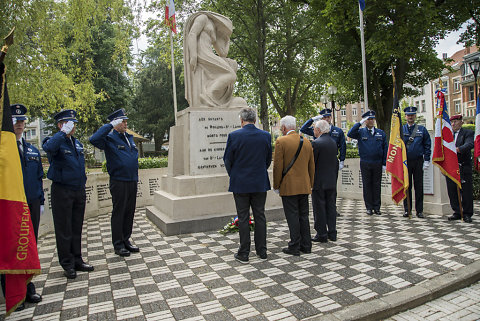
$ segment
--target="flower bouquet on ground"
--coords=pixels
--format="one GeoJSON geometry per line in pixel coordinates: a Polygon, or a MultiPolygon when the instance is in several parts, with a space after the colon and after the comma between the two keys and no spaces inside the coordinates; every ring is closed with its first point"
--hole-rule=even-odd
{"type": "MultiPolygon", "coordinates": [[[[224,226],[222,230],[219,230],[219,233],[223,235],[230,233],[238,232],[239,230],[239,223],[238,216],[232,218],[230,222],[226,225],[224,226]]],[[[255,224],[253,219],[251,215],[249,218],[249,227],[250,231],[254,231],[255,224]]]]}

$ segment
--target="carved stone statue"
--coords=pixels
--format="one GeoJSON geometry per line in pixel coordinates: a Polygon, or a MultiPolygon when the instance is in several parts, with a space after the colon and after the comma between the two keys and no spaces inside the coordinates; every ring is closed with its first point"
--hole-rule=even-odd
{"type": "Polygon", "coordinates": [[[247,105],[243,98],[232,96],[234,84],[236,80],[236,72],[238,68],[237,62],[227,57],[230,38],[233,28],[231,20],[224,16],[217,13],[205,11],[200,11],[190,16],[186,23],[184,43],[185,96],[191,107],[243,107],[247,105]]]}

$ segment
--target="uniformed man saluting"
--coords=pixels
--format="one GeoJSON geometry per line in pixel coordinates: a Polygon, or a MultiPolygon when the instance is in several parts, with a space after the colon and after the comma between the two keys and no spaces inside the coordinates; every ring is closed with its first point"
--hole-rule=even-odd
{"type": "Polygon", "coordinates": [[[136,201],[138,174],[138,151],[133,140],[133,136],[127,133],[127,117],[124,109],[119,109],[107,117],[110,123],[106,124],[90,137],[90,142],[96,147],[105,151],[107,169],[110,176],[110,190],[112,197],[113,207],[111,221],[112,238],[115,254],[122,256],[129,256],[131,252],[139,252],[139,248],[131,244],[130,239],[132,232],[136,201]]]}
{"type": "MultiPolygon", "coordinates": [[[[424,196],[423,189],[423,172],[430,166],[431,148],[431,141],[429,133],[425,127],[417,124],[415,124],[417,108],[412,106],[404,108],[407,124],[403,125],[403,138],[407,152],[407,163],[409,179],[410,184],[409,185],[408,193],[410,201],[410,208],[411,210],[412,198],[412,177],[415,190],[415,204],[416,214],[418,218],[424,218],[423,211],[423,200],[424,196]]],[[[409,216],[409,207],[407,199],[404,199],[404,205],[405,213],[403,214],[404,218],[409,216]]]]}
{"type": "MultiPolygon", "coordinates": [[[[30,212],[31,219],[34,231],[36,242],[38,239],[38,233],[40,217],[43,212],[44,208],[43,175],[44,175],[40,152],[36,147],[26,141],[23,136],[27,119],[26,115],[27,109],[24,105],[19,104],[10,105],[15,134],[17,141],[18,149],[21,163],[25,193],[30,212]]],[[[31,303],[39,303],[42,299],[41,295],[37,294],[33,282],[27,283],[27,291],[25,301],[31,303]]],[[[5,294],[5,287],[4,278],[2,274],[2,289],[5,294]]],[[[25,309],[23,302],[17,309],[17,311],[25,309]]]]}
{"type": "Polygon", "coordinates": [[[350,130],[346,136],[358,140],[358,147],[360,158],[360,163],[363,185],[363,196],[368,215],[376,214],[381,215],[380,209],[381,203],[381,183],[382,173],[386,168],[386,158],[388,147],[386,136],[383,130],[374,127],[375,121],[375,112],[371,110],[364,113],[360,122],[355,124],[350,130]],[[365,128],[360,128],[363,123],[367,124],[365,128]]]}
{"type": "Polygon", "coordinates": [[[72,135],[75,133],[76,111],[72,110],[64,110],[54,115],[59,131],[51,137],[44,138],[43,149],[47,154],[50,164],[47,176],[52,181],[51,192],[51,203],[59,262],[64,270],[64,275],[70,279],[76,278],[76,271],[93,271],[94,267],[84,262],[81,253],[81,242],[86,200],[86,194],[85,187],[86,181],[84,152],[83,145],[72,135]]]}

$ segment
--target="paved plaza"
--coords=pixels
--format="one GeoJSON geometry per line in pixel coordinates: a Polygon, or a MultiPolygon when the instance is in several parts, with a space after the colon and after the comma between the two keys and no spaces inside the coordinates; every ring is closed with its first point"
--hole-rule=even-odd
{"type": "MultiPolygon", "coordinates": [[[[108,214],[86,220],[84,227],[84,259],[96,267],[92,273],[80,272],[75,280],[67,280],[58,262],[54,234],[49,234],[39,240],[39,254],[43,273],[34,279],[38,291],[44,298],[38,305],[27,304],[24,311],[12,314],[7,320],[229,320],[237,319],[256,320],[295,320],[313,317],[324,319],[355,304],[385,297],[444,275],[480,262],[480,222],[479,203],[475,204],[474,223],[448,222],[444,216],[428,215],[426,219],[414,218],[410,220],[402,217],[402,207],[384,206],[382,215],[366,216],[363,201],[338,199],[338,208],[342,215],[337,221],[338,241],[324,244],[313,243],[312,253],[294,257],[282,253],[281,249],[287,245],[289,231],[285,220],[268,222],[268,261],[256,259],[253,244],[249,264],[241,264],[232,258],[239,245],[237,233],[224,236],[215,231],[165,237],[146,217],[144,208],[137,209],[133,240],[142,250],[126,258],[115,256],[111,242],[110,218],[108,214]]],[[[472,308],[461,316],[480,320],[480,291],[477,283],[474,294],[467,297],[472,308]]],[[[391,318],[403,321],[421,313],[408,311],[391,318]]],[[[458,293],[467,289],[448,294],[445,300],[461,304],[458,293]]],[[[3,303],[0,307],[1,320],[5,312],[3,303]]],[[[425,318],[435,314],[422,312],[425,318]]],[[[426,303],[417,309],[426,308],[426,303]]]]}

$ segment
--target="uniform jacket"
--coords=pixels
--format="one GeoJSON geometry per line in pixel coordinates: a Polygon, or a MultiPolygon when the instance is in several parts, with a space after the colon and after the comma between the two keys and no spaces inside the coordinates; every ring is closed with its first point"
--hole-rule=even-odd
{"type": "Polygon", "coordinates": [[[293,131],[288,134],[277,139],[275,146],[273,171],[274,185],[274,189],[280,189],[280,196],[288,196],[304,194],[311,194],[311,189],[313,185],[315,172],[315,165],[313,155],[313,150],[310,142],[306,139],[303,140],[303,145],[296,161],[284,178],[280,187],[280,182],[282,175],[282,171],[286,168],[293,158],[298,148],[300,140],[300,135],[293,131]]]}
{"type": "MultiPolygon", "coordinates": [[[[407,148],[407,159],[414,160],[422,158],[425,161],[430,161],[431,153],[431,139],[429,134],[427,130],[424,126],[418,125],[417,133],[410,133],[409,125],[404,123],[403,128],[403,139],[406,146],[409,141],[410,137],[413,137],[413,141],[407,148]]],[[[415,125],[413,125],[411,129],[412,130],[415,125]]]]}
{"type": "Polygon", "coordinates": [[[40,204],[43,205],[44,203],[43,180],[44,175],[40,152],[36,147],[22,139],[23,153],[20,153],[20,157],[22,168],[24,187],[27,200],[27,203],[31,203],[36,200],[40,200],[40,204]]]}
{"type": "MultiPolygon", "coordinates": [[[[332,125],[331,128],[329,135],[335,141],[339,155],[339,159],[340,161],[344,161],[346,157],[346,144],[345,135],[342,129],[332,125]]],[[[307,135],[314,136],[314,131],[312,127],[311,126],[313,125],[313,121],[314,120],[310,119],[301,127],[300,131],[305,134],[307,135]]]]}
{"type": "Polygon", "coordinates": [[[256,128],[254,124],[248,124],[241,128],[229,134],[223,158],[227,172],[230,177],[229,191],[235,193],[249,193],[264,192],[270,190],[270,183],[267,171],[272,161],[272,154],[271,137],[270,133],[256,128]]]}
{"type": "Polygon", "coordinates": [[[107,169],[111,179],[122,181],[138,181],[138,151],[133,140],[133,136],[127,133],[124,134],[127,138],[130,145],[126,143],[124,136],[115,130],[111,124],[105,124],[95,133],[89,139],[94,146],[105,151],[107,169]]]}
{"type": "Polygon", "coordinates": [[[313,190],[329,190],[336,189],[337,175],[337,157],[336,159],[337,148],[335,142],[330,138],[328,134],[324,134],[313,141],[312,145],[313,149],[315,166],[315,177],[313,185],[313,190]]]}
{"type": "Polygon", "coordinates": [[[350,130],[347,135],[349,138],[357,139],[358,143],[358,148],[361,161],[371,163],[380,163],[385,166],[386,162],[386,158],[388,147],[388,143],[384,131],[378,128],[374,128],[374,136],[365,128],[360,128],[361,124],[357,122],[350,130]]]}
{"type": "Polygon", "coordinates": [[[460,172],[471,173],[472,171],[471,149],[474,147],[474,132],[471,130],[462,128],[458,131],[456,142],[456,147],[460,150],[457,154],[458,160],[460,167],[460,172]]]}
{"type": "Polygon", "coordinates": [[[72,135],[70,140],[65,133],[60,131],[51,137],[46,137],[43,142],[43,149],[47,154],[50,165],[47,175],[48,178],[54,182],[64,185],[72,189],[80,189],[84,188],[86,181],[84,152],[83,145],[76,139],[72,135]]]}

